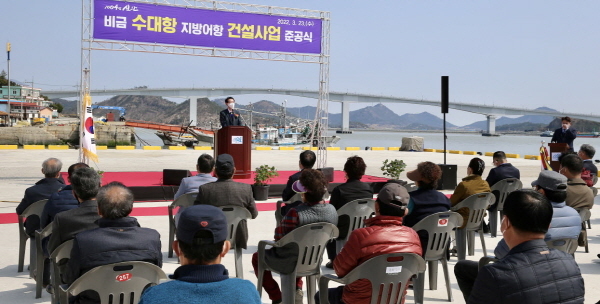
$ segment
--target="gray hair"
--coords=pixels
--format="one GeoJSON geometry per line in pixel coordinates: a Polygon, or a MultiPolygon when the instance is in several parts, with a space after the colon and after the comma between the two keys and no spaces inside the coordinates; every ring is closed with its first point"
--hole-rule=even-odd
{"type": "Polygon", "coordinates": [[[101,179],[98,173],[94,169],[90,168],[79,168],[74,171],[72,176],[70,176],[70,181],[74,191],[78,198],[82,200],[89,200],[95,198],[100,188],[101,179]]]}
{"type": "Polygon", "coordinates": [[[46,178],[53,178],[57,176],[61,170],[62,168],[62,163],[59,159],[55,158],[49,158],[44,161],[42,165],[42,170],[46,178]]]}
{"type": "Polygon", "coordinates": [[[97,195],[98,209],[103,218],[112,219],[117,219],[125,217],[129,215],[133,209],[134,197],[132,191],[120,182],[112,182],[102,187],[101,187],[97,195]]]}
{"type": "Polygon", "coordinates": [[[582,146],[581,144],[580,151],[582,151],[587,157],[592,158],[593,158],[595,154],[595,148],[592,146],[588,144],[583,144],[582,146]]]}

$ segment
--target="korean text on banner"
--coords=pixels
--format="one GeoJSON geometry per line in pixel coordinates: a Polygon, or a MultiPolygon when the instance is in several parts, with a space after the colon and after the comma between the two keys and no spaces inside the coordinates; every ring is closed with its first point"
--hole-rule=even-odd
{"type": "Polygon", "coordinates": [[[269,15],[254,13],[242,13],[193,8],[110,0],[94,0],[94,39],[101,39],[134,42],[167,44],[174,45],[264,51],[321,54],[322,23],[321,19],[303,18],[269,15]]]}
{"type": "Polygon", "coordinates": [[[85,113],[84,126],[82,134],[82,138],[81,142],[84,156],[93,161],[98,163],[98,157],[96,153],[96,145],[94,133],[94,122],[92,114],[92,106],[91,97],[88,93],[84,97],[84,103],[85,113]]]}

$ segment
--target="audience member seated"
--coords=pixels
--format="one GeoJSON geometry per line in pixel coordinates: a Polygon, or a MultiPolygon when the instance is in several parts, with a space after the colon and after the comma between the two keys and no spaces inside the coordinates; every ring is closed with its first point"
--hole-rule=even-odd
{"type": "Polygon", "coordinates": [[[544,239],[552,220],[552,206],[541,193],[530,190],[518,190],[509,194],[505,202],[504,211],[501,227],[504,239],[510,250],[503,258],[478,270],[478,262],[465,260],[457,262],[454,270],[459,286],[467,303],[504,303],[508,304],[521,303],[535,304],[558,303],[584,303],[584,282],[577,264],[571,255],[555,249],[549,249],[544,239]]]}
{"type": "MultiPolygon", "coordinates": [[[[41,171],[45,177],[37,182],[36,184],[26,189],[23,199],[16,208],[16,213],[20,215],[32,204],[40,200],[48,199],[53,194],[65,186],[63,181],[60,177],[60,173],[62,166],[62,162],[55,158],[49,158],[43,162],[41,171]]],[[[31,216],[26,219],[25,224],[26,232],[29,236],[33,237],[36,230],[40,228],[40,218],[37,216],[31,216]]]]}
{"type": "Polygon", "coordinates": [[[260,304],[261,301],[255,285],[249,281],[237,278],[229,278],[228,270],[221,264],[221,260],[229,251],[231,245],[227,240],[227,221],[222,211],[214,206],[206,205],[196,205],[185,209],[180,215],[177,225],[177,239],[172,245],[181,265],[170,277],[171,281],[148,288],[141,297],[140,304],[164,304],[199,303],[215,304],[219,303],[251,303],[260,304]]]}
{"type": "Polygon", "coordinates": [[[70,181],[73,188],[73,193],[80,205],[76,208],[65,211],[57,214],[52,222],[53,230],[48,243],[48,252],[51,253],[61,244],[66,241],[73,239],[76,234],[86,230],[98,227],[97,221],[100,217],[98,213],[98,206],[96,200],[96,196],[100,187],[101,179],[97,172],[91,168],[80,168],[75,170],[70,177],[70,181]]]}
{"type": "Polygon", "coordinates": [[[595,185],[598,179],[598,170],[592,159],[595,154],[595,148],[588,144],[583,144],[578,152],[578,156],[583,160],[583,167],[589,171],[590,171],[591,175],[590,177],[591,181],[585,180],[588,186],[592,186],[595,185]]]}
{"type": "MultiPolygon", "coordinates": [[[[458,185],[450,198],[451,206],[455,206],[456,205],[471,195],[486,192],[491,192],[490,187],[486,181],[481,178],[485,168],[485,164],[483,160],[479,158],[473,158],[469,163],[467,170],[467,175],[458,185]]],[[[460,208],[457,212],[463,216],[463,225],[459,228],[463,228],[467,223],[469,212],[469,208],[460,208]]]]}
{"type": "MultiPolygon", "coordinates": [[[[323,198],[327,190],[327,181],[320,171],[312,169],[303,169],[298,180],[292,185],[292,189],[296,192],[301,194],[303,198],[303,203],[290,209],[276,228],[274,237],[275,242],[298,227],[319,222],[325,222],[337,224],[337,213],[335,209],[332,205],[325,202],[323,198]]],[[[298,247],[291,244],[288,246],[268,249],[265,256],[266,262],[270,267],[277,270],[282,273],[291,273],[295,267],[298,256],[298,247]]],[[[273,303],[281,303],[282,295],[279,286],[272,276],[271,271],[265,271],[263,278],[263,286],[273,303]]],[[[301,277],[298,277],[296,283],[297,291],[296,293],[295,304],[302,303],[303,294],[301,277]]],[[[256,251],[252,258],[252,264],[256,275],[258,269],[258,254],[256,251]]]]}
{"type": "MultiPolygon", "coordinates": [[[[312,169],[316,161],[316,156],[314,152],[310,150],[306,150],[300,153],[299,160],[299,171],[290,176],[286,185],[282,193],[282,201],[286,202],[290,200],[296,194],[292,188],[293,183],[298,180],[301,173],[304,169],[312,169]]],[[[286,205],[281,208],[281,215],[285,215],[290,209],[302,203],[302,201],[296,201],[286,205]]]]}
{"type": "MultiPolygon", "coordinates": [[[[65,186],[59,191],[52,194],[45,205],[42,213],[41,220],[41,228],[43,229],[53,221],[55,216],[59,213],[71,209],[76,208],[79,204],[78,200],[74,197],[72,185],[69,184],[65,186]]],[[[81,168],[88,168],[89,166],[84,163],[77,163],[72,165],[68,169],[68,175],[67,180],[71,183],[70,178],[75,170],[81,168]]]]}
{"type": "Polygon", "coordinates": [[[198,173],[196,176],[186,177],[188,178],[183,178],[177,192],[174,196],[174,199],[176,199],[182,195],[189,193],[198,192],[200,186],[207,183],[216,181],[218,179],[211,175],[215,165],[215,161],[213,157],[207,154],[202,154],[197,161],[196,169],[198,173]]]}
{"type": "Polygon", "coordinates": [[[507,162],[506,155],[503,151],[498,151],[493,154],[493,163],[495,167],[491,169],[486,180],[489,186],[491,187],[498,182],[504,179],[509,178],[513,178],[520,179],[520,173],[519,169],[515,167],[510,163],[507,162]]]}
{"type": "MultiPolygon", "coordinates": [[[[513,178],[520,179],[520,173],[519,169],[515,167],[510,163],[507,162],[506,156],[503,151],[498,151],[493,154],[493,163],[495,167],[491,169],[486,180],[490,188],[498,182],[507,178],[513,178]]],[[[487,209],[495,210],[499,197],[498,191],[492,191],[496,198],[496,202],[487,209]]]]}
{"type": "Polygon", "coordinates": [[[567,187],[567,193],[566,204],[571,207],[576,209],[585,208],[591,209],[594,204],[594,197],[593,192],[587,185],[585,181],[581,179],[581,175],[583,168],[583,162],[581,158],[574,154],[565,154],[560,157],[560,173],[566,176],[568,180],[567,187]]]}
{"type": "MultiPolygon", "coordinates": [[[[339,209],[347,203],[358,199],[362,199],[366,198],[371,199],[373,198],[373,191],[368,183],[360,181],[365,173],[366,165],[363,159],[358,156],[353,156],[348,158],[344,166],[344,172],[346,173],[347,181],[333,189],[329,203],[333,205],[336,209],[339,209]]],[[[340,232],[339,238],[345,238],[345,233],[350,225],[348,216],[344,216],[337,219],[340,232]]],[[[330,260],[327,264],[327,268],[332,268],[332,262],[335,258],[336,252],[336,245],[334,240],[327,244],[327,253],[330,260]]]]}
{"type": "MultiPolygon", "coordinates": [[[[134,199],[133,194],[129,189],[119,182],[112,182],[99,189],[97,196],[98,213],[102,217],[97,221],[99,227],[78,233],[75,237],[73,246],[63,279],[69,285],[86,272],[96,267],[108,264],[131,261],[144,261],[162,267],[162,257],[160,235],[155,229],[141,228],[136,218],[128,217],[133,208],[134,199]]],[[[76,297],[75,303],[101,303],[97,293],[90,291],[85,291],[76,297]]]]}
{"type": "MultiPolygon", "coordinates": [[[[441,168],[437,165],[431,162],[420,162],[416,169],[407,173],[407,178],[415,182],[418,188],[410,193],[410,197],[407,214],[402,221],[404,226],[412,227],[427,216],[435,213],[448,211],[450,208],[450,201],[444,194],[436,190],[438,182],[442,174],[441,168]]],[[[417,233],[423,246],[423,254],[425,253],[428,240],[428,235],[426,231],[421,231],[417,233]]]]}
{"type": "MultiPolygon", "coordinates": [[[[550,241],[562,239],[577,239],[581,229],[581,219],[578,212],[574,209],[566,205],[565,200],[567,196],[567,178],[559,173],[554,171],[541,171],[537,180],[532,182],[532,186],[546,198],[551,203],[553,210],[551,224],[543,240],[550,241]]],[[[497,258],[501,258],[505,256],[509,250],[505,241],[501,240],[498,244],[494,252],[497,258]]]]}
{"type": "MultiPolygon", "coordinates": [[[[380,191],[375,204],[376,216],[365,221],[366,227],[354,230],[342,250],[334,261],[334,269],[338,277],[343,277],[363,262],[379,255],[394,253],[413,253],[422,255],[421,245],[417,233],[412,229],[402,225],[403,218],[408,212],[409,195],[406,188],[396,183],[388,183],[380,191]]],[[[364,278],[347,285],[329,289],[328,297],[331,304],[353,303],[362,304],[371,304],[371,283],[364,278]]],[[[315,295],[316,303],[319,303],[319,293],[315,295]]]]}
{"type": "MultiPolygon", "coordinates": [[[[218,179],[214,182],[204,184],[199,187],[198,195],[194,203],[196,205],[210,205],[217,206],[234,205],[247,208],[251,214],[253,219],[257,217],[258,213],[253,196],[253,192],[250,185],[234,181],[232,178],[235,172],[235,164],[232,156],[228,154],[222,154],[217,157],[215,171],[218,179]]],[[[244,219],[238,226],[237,236],[241,236],[236,241],[235,245],[245,249],[247,247],[248,233],[247,224],[244,219]]]]}

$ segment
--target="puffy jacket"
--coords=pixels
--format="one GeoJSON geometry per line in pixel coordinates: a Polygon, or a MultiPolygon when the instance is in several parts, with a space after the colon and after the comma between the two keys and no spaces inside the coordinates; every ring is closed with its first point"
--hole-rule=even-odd
{"type": "MultiPolygon", "coordinates": [[[[376,217],[365,220],[366,227],[355,230],[352,232],[342,250],[337,256],[334,261],[334,268],[336,273],[339,277],[343,277],[359,265],[371,258],[379,255],[391,253],[414,253],[422,255],[421,245],[417,233],[411,228],[402,226],[402,218],[391,216],[376,216],[376,217]]],[[[343,294],[344,303],[369,304],[371,297],[371,283],[367,280],[359,280],[345,286],[343,294]]]]}
{"type": "Polygon", "coordinates": [[[512,248],[504,258],[479,270],[475,283],[467,303],[506,304],[524,303],[531,304],[561,303],[566,304],[584,303],[584,282],[577,264],[569,254],[553,249],[549,250],[544,240],[538,239],[522,243],[512,248]]]}
{"type": "Polygon", "coordinates": [[[546,234],[545,239],[547,241],[568,238],[576,239],[581,231],[581,218],[576,210],[566,205],[566,202],[551,202],[553,209],[552,219],[549,230],[546,234]]]}

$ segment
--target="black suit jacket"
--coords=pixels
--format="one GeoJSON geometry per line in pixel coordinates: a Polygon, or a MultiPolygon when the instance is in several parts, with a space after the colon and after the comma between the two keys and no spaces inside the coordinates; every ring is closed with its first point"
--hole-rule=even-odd
{"type": "Polygon", "coordinates": [[[295,173],[288,178],[288,180],[287,184],[282,193],[282,200],[285,201],[289,201],[296,193],[292,188],[293,183],[298,180],[300,175],[302,171],[300,171],[295,173]]]}
{"type": "Polygon", "coordinates": [[[504,163],[496,167],[491,169],[487,178],[486,179],[490,187],[496,183],[504,179],[509,178],[515,178],[520,179],[520,170],[509,163],[504,163]]]}
{"type": "Polygon", "coordinates": [[[53,232],[49,239],[48,248],[48,252],[50,253],[65,241],[72,239],[80,232],[98,227],[97,220],[99,219],[97,203],[94,199],[80,203],[79,207],[66,211],[60,213],[56,215],[52,223],[53,227],[53,232]]]}
{"type": "Polygon", "coordinates": [[[226,109],[220,112],[220,119],[221,127],[234,126],[243,126],[239,113],[234,110],[232,116],[229,112],[229,109],[226,109]]]}
{"type": "MultiPolygon", "coordinates": [[[[26,189],[23,199],[16,209],[16,213],[20,215],[32,204],[40,200],[49,199],[52,194],[55,193],[65,186],[61,179],[57,178],[43,178],[34,185],[26,189]]],[[[32,216],[26,219],[25,225],[26,231],[30,236],[33,236],[35,231],[40,228],[40,218],[37,216],[32,216]]]]}
{"type": "Polygon", "coordinates": [[[576,130],[571,128],[567,129],[563,134],[562,129],[563,128],[559,128],[557,129],[556,129],[551,140],[551,142],[560,143],[565,143],[569,145],[569,149],[573,152],[573,142],[574,140],[577,136],[577,132],[576,130]]]}

